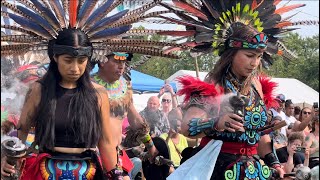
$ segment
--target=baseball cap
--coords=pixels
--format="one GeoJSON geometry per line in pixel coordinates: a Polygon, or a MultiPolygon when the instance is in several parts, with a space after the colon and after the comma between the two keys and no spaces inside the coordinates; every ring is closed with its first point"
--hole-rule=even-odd
{"type": "Polygon", "coordinates": [[[285,103],[285,96],[282,94],[278,94],[276,97],[277,100],[283,103],[284,101],[285,103]]]}

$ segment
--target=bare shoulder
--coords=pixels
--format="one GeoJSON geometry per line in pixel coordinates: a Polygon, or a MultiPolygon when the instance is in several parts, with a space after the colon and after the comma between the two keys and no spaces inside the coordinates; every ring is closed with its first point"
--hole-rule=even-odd
{"type": "Polygon", "coordinates": [[[101,99],[105,98],[108,98],[108,93],[105,87],[94,82],[92,82],[93,86],[95,89],[97,93],[98,97],[98,99],[103,98],[101,99]]]}

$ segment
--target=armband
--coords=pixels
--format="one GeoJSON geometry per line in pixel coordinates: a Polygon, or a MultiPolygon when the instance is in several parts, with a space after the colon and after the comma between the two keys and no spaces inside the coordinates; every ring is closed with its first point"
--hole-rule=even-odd
{"type": "Polygon", "coordinates": [[[215,117],[217,118],[205,118],[207,119],[199,118],[195,118],[191,119],[191,120],[188,125],[189,125],[189,136],[195,136],[203,132],[207,135],[209,136],[213,134],[215,131],[214,127],[219,118],[215,117]]]}
{"type": "Polygon", "coordinates": [[[266,154],[264,158],[262,158],[266,165],[269,165],[267,166],[272,167],[276,165],[277,164],[281,165],[280,164],[280,163],[276,155],[272,152],[271,152],[267,154],[266,154]]]}
{"type": "Polygon", "coordinates": [[[148,150],[154,146],[154,144],[150,135],[151,134],[145,134],[147,135],[143,136],[141,140],[144,144],[148,150]]]}
{"type": "Polygon", "coordinates": [[[105,172],[105,177],[106,175],[107,179],[114,180],[123,180],[123,171],[122,167],[121,167],[117,165],[115,168],[107,172],[105,172]]]}

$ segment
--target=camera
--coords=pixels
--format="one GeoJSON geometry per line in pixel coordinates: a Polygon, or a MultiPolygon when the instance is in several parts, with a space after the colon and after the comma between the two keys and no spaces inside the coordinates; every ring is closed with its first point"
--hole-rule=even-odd
{"type": "Polygon", "coordinates": [[[318,102],[314,102],[313,104],[313,108],[316,109],[318,109],[318,102]]]}
{"type": "Polygon", "coordinates": [[[297,147],[295,151],[297,152],[304,153],[305,153],[306,149],[305,147],[297,147]]]}

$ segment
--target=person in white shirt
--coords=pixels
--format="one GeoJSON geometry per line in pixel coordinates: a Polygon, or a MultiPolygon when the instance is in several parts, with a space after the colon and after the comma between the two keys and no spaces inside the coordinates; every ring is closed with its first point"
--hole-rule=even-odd
{"type": "Polygon", "coordinates": [[[277,108],[271,108],[270,110],[272,111],[273,117],[273,118],[277,116],[279,116],[284,120],[286,116],[285,115],[284,111],[285,105],[285,96],[283,94],[279,94],[276,96],[276,100],[279,104],[279,107],[277,108]]]}
{"type": "Polygon", "coordinates": [[[285,120],[287,125],[281,128],[281,133],[282,133],[287,136],[288,136],[287,130],[289,125],[292,124],[293,124],[297,121],[296,120],[294,116],[294,104],[293,104],[291,99],[289,99],[285,101],[285,116],[284,120],[285,120]]]}

